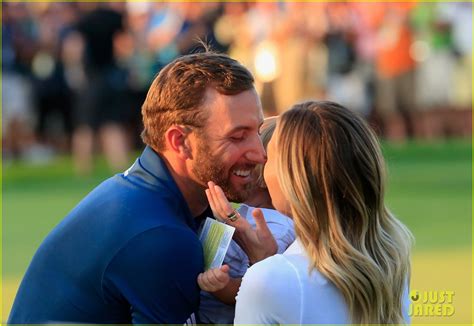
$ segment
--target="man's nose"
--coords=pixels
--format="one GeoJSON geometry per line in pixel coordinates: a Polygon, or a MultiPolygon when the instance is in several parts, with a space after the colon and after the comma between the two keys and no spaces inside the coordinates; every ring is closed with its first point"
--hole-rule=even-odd
{"type": "Polygon", "coordinates": [[[267,156],[261,140],[257,135],[252,143],[252,149],[247,153],[246,158],[256,164],[264,164],[267,160],[267,156]]]}

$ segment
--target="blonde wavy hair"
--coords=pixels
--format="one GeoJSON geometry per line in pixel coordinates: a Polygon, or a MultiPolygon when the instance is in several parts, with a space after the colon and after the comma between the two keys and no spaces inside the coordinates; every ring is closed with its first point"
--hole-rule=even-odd
{"type": "Polygon", "coordinates": [[[336,103],[321,101],[309,101],[296,105],[282,115],[278,122],[276,132],[278,181],[284,194],[289,201],[297,235],[309,256],[311,269],[316,269],[334,283],[341,292],[348,306],[352,324],[377,324],[405,324],[402,312],[402,298],[405,288],[410,280],[410,252],[413,239],[410,232],[386,207],[384,202],[385,180],[384,162],[377,138],[366,123],[354,113],[336,103]]]}

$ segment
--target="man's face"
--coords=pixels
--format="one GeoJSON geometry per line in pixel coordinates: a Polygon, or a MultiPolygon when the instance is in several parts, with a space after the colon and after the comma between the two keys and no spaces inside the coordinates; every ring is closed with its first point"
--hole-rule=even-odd
{"type": "Polygon", "coordinates": [[[253,89],[231,96],[222,95],[210,87],[206,92],[206,97],[203,105],[205,109],[209,110],[209,117],[205,126],[202,131],[196,138],[194,160],[191,170],[198,182],[207,187],[207,182],[212,181],[221,186],[230,201],[242,202],[247,199],[251,190],[255,176],[252,172],[257,164],[264,164],[266,157],[259,135],[259,128],[263,121],[263,115],[259,98],[253,89]]]}

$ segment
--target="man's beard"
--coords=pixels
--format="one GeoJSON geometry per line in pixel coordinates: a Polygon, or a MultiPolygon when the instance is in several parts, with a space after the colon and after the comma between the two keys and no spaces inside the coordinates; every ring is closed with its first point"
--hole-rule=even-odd
{"type": "Polygon", "coordinates": [[[226,173],[226,166],[219,156],[214,156],[206,142],[204,139],[198,141],[195,157],[195,163],[191,170],[201,182],[207,185],[207,182],[212,181],[217,185],[221,187],[228,200],[232,202],[241,203],[248,199],[252,186],[252,181],[245,185],[244,185],[242,190],[238,190],[233,187],[230,180],[231,175],[226,173]]]}

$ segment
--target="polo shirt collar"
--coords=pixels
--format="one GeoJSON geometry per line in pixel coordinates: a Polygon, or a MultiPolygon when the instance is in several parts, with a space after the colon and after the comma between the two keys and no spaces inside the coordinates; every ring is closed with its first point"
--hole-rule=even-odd
{"type": "Polygon", "coordinates": [[[135,162],[128,170],[124,172],[124,177],[131,177],[146,187],[158,191],[165,191],[173,196],[183,209],[186,216],[186,223],[196,230],[196,223],[182,194],[172,176],[163,158],[147,145],[140,157],[135,162]]]}
{"type": "Polygon", "coordinates": [[[141,155],[138,159],[138,163],[145,173],[141,175],[144,181],[154,186],[161,187],[165,187],[174,194],[180,196],[184,200],[180,191],[170,172],[167,167],[165,162],[160,155],[155,152],[151,147],[147,146],[146,147],[141,155]]]}

